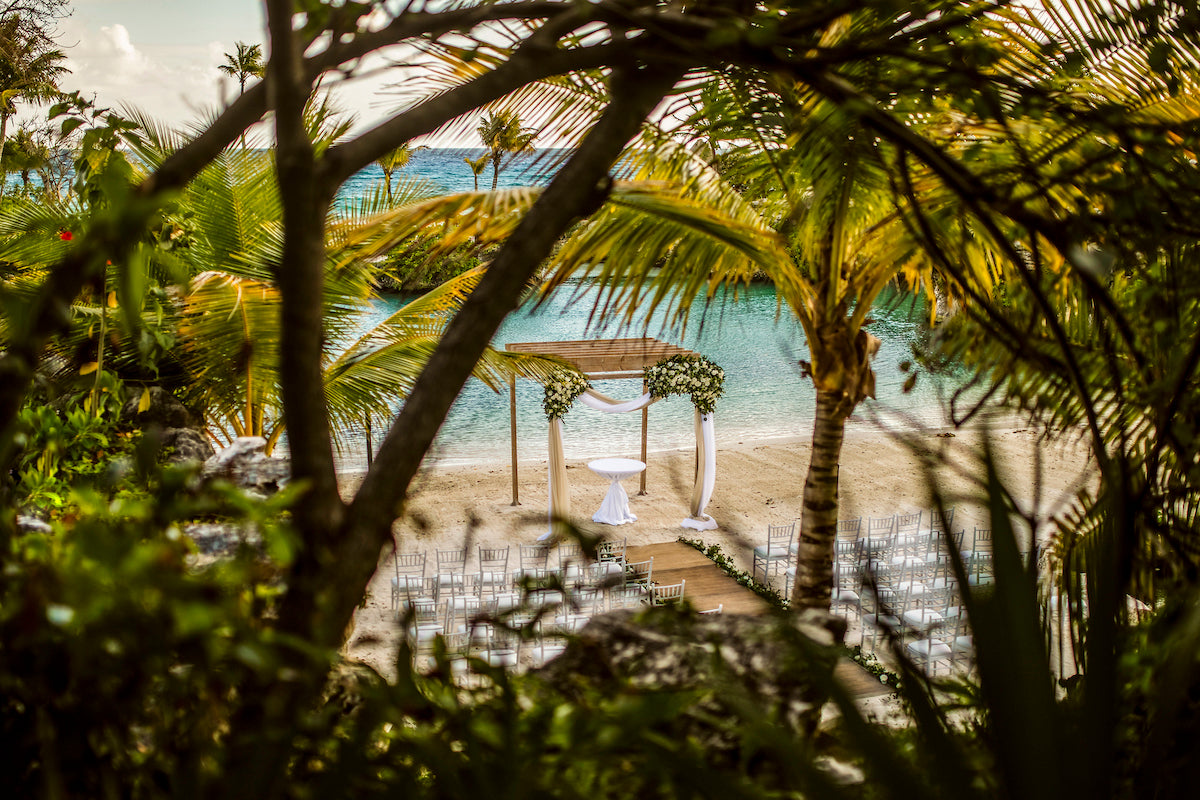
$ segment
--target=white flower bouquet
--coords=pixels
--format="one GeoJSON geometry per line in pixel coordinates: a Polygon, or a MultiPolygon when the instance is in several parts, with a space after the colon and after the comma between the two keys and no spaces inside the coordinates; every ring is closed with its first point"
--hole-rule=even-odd
{"type": "Polygon", "coordinates": [[[582,374],[571,370],[563,369],[557,371],[544,385],[543,409],[548,419],[562,418],[566,415],[575,400],[589,388],[590,384],[582,374]]]}
{"type": "Polygon", "coordinates": [[[722,368],[703,356],[675,355],[661,360],[645,370],[645,381],[652,397],[662,398],[678,394],[689,394],[696,409],[705,414],[715,411],[716,401],[723,395],[725,375],[722,368]]]}

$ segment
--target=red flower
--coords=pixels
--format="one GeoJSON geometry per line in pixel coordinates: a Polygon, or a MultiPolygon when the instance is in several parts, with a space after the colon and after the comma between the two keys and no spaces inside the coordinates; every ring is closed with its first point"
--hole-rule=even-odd
{"type": "Polygon", "coordinates": [[[71,241],[73,238],[73,234],[69,231],[65,230],[61,231],[59,235],[61,240],[66,241],[71,241]]]}

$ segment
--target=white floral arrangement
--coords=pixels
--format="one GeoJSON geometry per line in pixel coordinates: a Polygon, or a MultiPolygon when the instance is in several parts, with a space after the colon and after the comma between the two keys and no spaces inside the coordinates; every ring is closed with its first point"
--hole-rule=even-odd
{"type": "Polygon", "coordinates": [[[581,373],[566,369],[560,369],[555,372],[550,379],[545,382],[544,386],[543,409],[548,419],[562,418],[567,414],[575,400],[589,388],[590,384],[581,373]]]}
{"type": "Polygon", "coordinates": [[[653,397],[660,398],[678,394],[688,394],[697,410],[704,414],[713,413],[717,401],[724,393],[725,374],[722,368],[703,356],[690,356],[680,354],[663,359],[645,370],[644,375],[648,390],[653,397]]]}

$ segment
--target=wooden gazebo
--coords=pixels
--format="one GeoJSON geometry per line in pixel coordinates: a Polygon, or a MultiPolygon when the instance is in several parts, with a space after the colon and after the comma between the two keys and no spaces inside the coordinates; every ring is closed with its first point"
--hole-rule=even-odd
{"type": "MultiPolygon", "coordinates": [[[[571,364],[590,380],[623,379],[641,379],[646,368],[665,358],[676,355],[699,356],[695,352],[651,337],[609,339],[511,343],[506,346],[507,351],[518,352],[557,357],[571,364]]],[[[519,505],[517,453],[516,383],[514,377],[510,385],[511,464],[513,505],[519,505]]],[[[641,461],[646,462],[647,454],[648,409],[642,408],[641,461]]],[[[642,471],[640,479],[639,493],[644,495],[646,488],[646,472],[642,471]]]]}

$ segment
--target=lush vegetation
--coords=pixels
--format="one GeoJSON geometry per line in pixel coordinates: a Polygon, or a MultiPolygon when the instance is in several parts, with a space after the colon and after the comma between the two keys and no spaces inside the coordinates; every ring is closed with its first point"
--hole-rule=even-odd
{"type": "MultiPolygon", "coordinates": [[[[252,82],[250,46],[229,58],[244,91],[197,136],[186,137],[70,99],[53,111],[59,134],[76,148],[71,193],[7,200],[0,212],[3,324],[0,364],[0,452],[5,510],[0,519],[0,719],[6,785],[18,796],[562,796],[1175,797],[1192,793],[1200,724],[1197,372],[1199,365],[1196,154],[1200,18],[1193,7],[1154,3],[1048,3],[1035,14],[1001,4],[652,2],[460,3],[421,13],[376,3],[270,1],[265,81],[252,82]],[[995,538],[995,589],[964,598],[975,635],[977,675],[949,701],[893,649],[914,729],[897,735],[873,727],[821,668],[831,653],[777,619],[780,679],[808,681],[842,711],[839,725],[816,736],[736,679],[718,657],[706,682],[684,690],[489,670],[464,689],[446,660],[419,676],[402,648],[393,682],[341,660],[338,650],[421,460],[461,386],[473,374],[504,375],[485,345],[537,276],[590,270],[610,284],[603,311],[625,315],[659,302],[686,313],[717,285],[769,274],[814,345],[809,371],[832,405],[821,434],[833,459],[814,480],[813,512],[836,515],[836,418],[869,390],[868,311],[881,286],[896,279],[935,284],[959,309],[936,345],[976,368],[977,381],[1041,418],[1089,437],[1102,478],[1051,531],[1034,515],[1022,522],[1050,540],[1044,562],[1022,559],[1014,531],[1021,514],[986,458],[979,478],[995,538]],[[357,209],[336,210],[337,189],[351,175],[423,134],[487,107],[494,122],[508,103],[579,137],[548,188],[398,200],[390,181],[357,209]],[[139,396],[153,383],[185,395],[233,434],[289,432],[293,486],[265,502],[199,479],[193,467],[160,468],[154,442],[115,423],[116,375],[139,396]],[[410,43],[438,62],[426,95],[357,136],[313,100],[322,73],[359,68],[363,55],[410,43]],[[495,247],[489,261],[360,340],[338,339],[372,289],[380,256],[419,236],[431,258],[466,247],[495,247]],[[332,431],[367,412],[391,418],[389,434],[353,499],[338,493],[332,431]],[[199,567],[182,527],[217,516],[256,534],[232,557],[199,567]],[[239,142],[269,112],[276,145],[268,160],[239,142]],[[824,758],[854,762],[866,778],[847,787],[833,778],[824,758]],[[1059,684],[1050,655],[1060,645],[1072,653],[1077,673],[1059,684]],[[409,398],[398,414],[377,399],[400,386],[409,398]],[[671,134],[644,122],[666,100],[671,134]],[[17,526],[17,511],[40,511],[46,524],[17,526]]],[[[0,3],[0,21],[38,45],[18,7],[56,14],[61,2],[0,3]]],[[[660,615],[664,641],[696,639],[695,619],[660,615]]]]}

